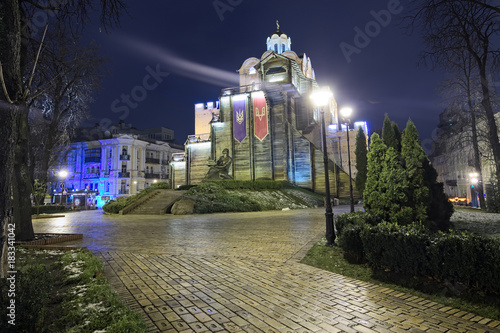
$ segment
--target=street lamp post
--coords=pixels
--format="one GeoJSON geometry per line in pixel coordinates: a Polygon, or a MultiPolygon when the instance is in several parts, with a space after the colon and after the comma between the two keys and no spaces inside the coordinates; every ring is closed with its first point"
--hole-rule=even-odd
{"type": "Polygon", "coordinates": [[[347,131],[347,140],[348,162],[349,179],[350,187],[350,212],[353,213],[354,211],[353,188],[352,183],[351,163],[350,152],[350,134],[349,132],[350,116],[352,113],[352,109],[347,107],[346,107],[341,110],[342,117],[343,116],[346,121],[347,131]]]}
{"type": "Polygon", "coordinates": [[[60,203],[62,206],[62,202],[65,189],[64,187],[65,187],[64,181],[68,174],[69,173],[65,170],[61,170],[58,172],[58,176],[62,179],[62,186],[60,199],[60,203]]]}
{"type": "Polygon", "coordinates": [[[313,101],[315,106],[319,108],[321,116],[321,125],[323,148],[323,156],[325,179],[325,209],[326,231],[326,246],[335,246],[335,239],[336,237],[334,227],[333,218],[333,214],[331,202],[329,177],[328,168],[328,155],[327,150],[326,129],[325,122],[324,107],[328,105],[330,101],[333,96],[330,90],[318,90],[310,96],[313,101]]]}
{"type": "Polygon", "coordinates": [[[479,178],[478,180],[479,174],[476,172],[474,172],[469,174],[470,178],[470,182],[471,184],[470,188],[471,198],[471,204],[473,207],[477,207],[478,205],[477,198],[477,194],[475,186],[477,186],[479,182],[479,178]]]}

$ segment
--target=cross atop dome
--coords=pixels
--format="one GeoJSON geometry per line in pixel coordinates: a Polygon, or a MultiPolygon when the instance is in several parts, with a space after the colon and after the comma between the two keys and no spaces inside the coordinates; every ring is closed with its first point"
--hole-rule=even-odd
{"type": "Polygon", "coordinates": [[[291,50],[291,39],[284,33],[280,30],[279,20],[276,20],[276,22],[277,30],[270,35],[271,36],[267,38],[267,50],[271,50],[274,51],[279,54],[283,53],[283,52],[291,50]]]}

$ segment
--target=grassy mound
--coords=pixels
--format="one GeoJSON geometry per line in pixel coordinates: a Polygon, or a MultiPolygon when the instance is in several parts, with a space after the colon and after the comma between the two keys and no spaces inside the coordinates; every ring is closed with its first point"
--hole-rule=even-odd
{"type": "Polygon", "coordinates": [[[195,201],[195,213],[239,212],[273,210],[307,208],[311,208],[323,205],[323,196],[314,193],[282,182],[274,181],[237,181],[229,180],[227,181],[208,181],[194,187],[191,187],[184,197],[195,201]]]}
{"type": "Polygon", "coordinates": [[[111,200],[102,207],[103,211],[109,214],[118,214],[120,210],[131,204],[137,200],[154,191],[160,189],[170,189],[170,185],[164,182],[159,182],[161,183],[156,183],[134,195],[127,197],[119,197],[115,200],[111,200]]]}

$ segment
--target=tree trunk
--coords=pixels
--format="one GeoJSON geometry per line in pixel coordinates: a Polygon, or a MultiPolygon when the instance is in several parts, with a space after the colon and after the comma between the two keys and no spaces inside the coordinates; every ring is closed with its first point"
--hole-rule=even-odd
{"type": "Polygon", "coordinates": [[[0,16],[2,20],[2,25],[0,25],[0,59],[2,67],[3,77],[2,79],[9,96],[6,96],[3,89],[0,89],[0,138],[0,184],[0,248],[1,254],[0,261],[1,265],[0,270],[0,275],[5,276],[7,269],[7,257],[6,246],[7,234],[5,233],[7,224],[12,223],[12,185],[11,180],[13,176],[13,143],[12,136],[16,131],[14,123],[15,106],[10,101],[21,97],[22,91],[21,61],[20,51],[22,47],[21,22],[21,10],[18,0],[3,1],[0,7],[0,16]]]}
{"type": "Polygon", "coordinates": [[[472,144],[473,148],[474,156],[474,167],[479,176],[479,181],[477,185],[477,190],[479,198],[479,202],[481,210],[486,210],[486,207],[484,197],[484,188],[482,180],[483,179],[481,169],[482,171],[479,149],[477,132],[476,123],[476,116],[471,98],[470,85],[470,77],[467,77],[467,98],[469,110],[471,117],[472,144]]]}
{"type": "Polygon", "coordinates": [[[12,132],[12,105],[6,103],[0,102],[0,137],[5,139],[0,140],[0,170],[3,170],[0,173],[0,264],[0,277],[5,277],[8,270],[7,265],[7,230],[8,224],[12,223],[11,217],[12,215],[11,188],[10,180],[12,176],[11,171],[13,170],[12,165],[12,141],[10,140],[12,132]]]}
{"type": "Polygon", "coordinates": [[[16,225],[16,240],[26,241],[34,239],[34,233],[31,216],[31,207],[32,207],[30,195],[32,194],[32,181],[29,166],[29,140],[28,107],[24,105],[15,106],[14,122],[17,132],[15,136],[13,153],[14,151],[13,173],[14,177],[12,178],[13,192],[14,213],[16,225]]]}
{"type": "Polygon", "coordinates": [[[2,116],[5,116],[9,121],[0,121],[0,131],[10,134],[2,138],[9,142],[7,148],[11,158],[5,169],[5,180],[10,184],[10,190],[7,198],[2,196],[1,200],[5,211],[8,212],[12,209],[16,230],[16,239],[21,240],[28,240],[34,238],[31,216],[31,178],[29,174],[29,145],[28,108],[24,100],[22,75],[25,65],[25,60],[22,55],[25,54],[26,47],[23,43],[23,31],[22,22],[23,14],[19,0],[8,0],[2,2],[0,9],[0,17],[2,17],[2,28],[0,28],[0,60],[2,64],[3,77],[7,94],[5,94],[3,89],[0,89],[0,107],[2,116]]]}
{"type": "Polygon", "coordinates": [[[497,127],[493,108],[491,102],[491,96],[489,86],[489,82],[487,78],[486,71],[486,66],[485,62],[479,66],[480,72],[482,93],[483,97],[481,102],[484,109],[487,121],[486,121],[488,128],[488,142],[490,143],[491,147],[496,168],[495,172],[496,178],[496,183],[500,185],[500,145],[498,133],[498,127],[497,127]]]}

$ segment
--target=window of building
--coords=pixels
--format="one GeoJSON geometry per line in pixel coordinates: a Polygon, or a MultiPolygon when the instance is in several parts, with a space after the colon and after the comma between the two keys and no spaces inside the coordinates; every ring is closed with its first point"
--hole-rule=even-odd
{"type": "Polygon", "coordinates": [[[93,149],[85,149],[85,163],[94,162],[100,162],[101,154],[101,148],[95,148],[93,149]]]}
{"type": "Polygon", "coordinates": [[[281,45],[281,52],[285,52],[286,47],[284,43],[281,45]]]}
{"type": "Polygon", "coordinates": [[[277,52],[278,52],[278,44],[274,44],[274,51],[277,52]]]}

